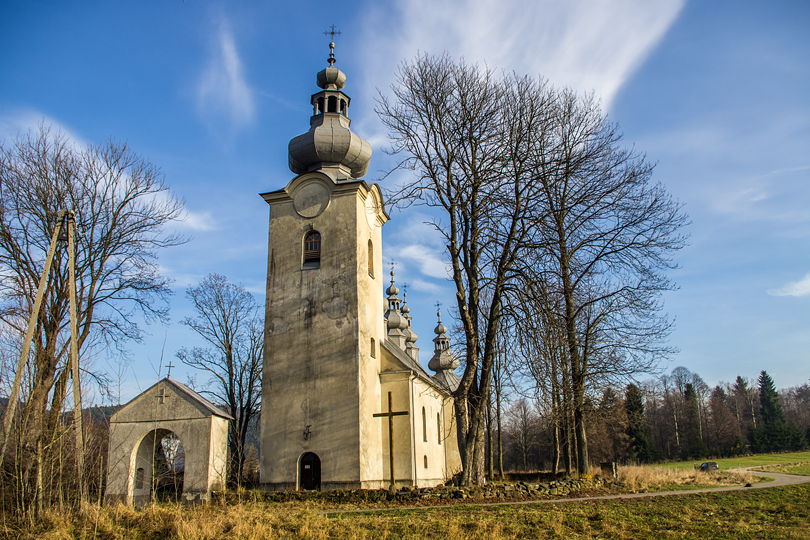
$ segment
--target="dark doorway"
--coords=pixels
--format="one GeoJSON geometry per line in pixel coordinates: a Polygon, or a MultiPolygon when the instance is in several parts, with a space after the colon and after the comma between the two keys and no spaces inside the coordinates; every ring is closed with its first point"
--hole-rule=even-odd
{"type": "Polygon", "coordinates": [[[302,455],[300,460],[299,479],[299,485],[301,490],[319,490],[321,481],[320,460],[316,454],[309,452],[302,455]]]}

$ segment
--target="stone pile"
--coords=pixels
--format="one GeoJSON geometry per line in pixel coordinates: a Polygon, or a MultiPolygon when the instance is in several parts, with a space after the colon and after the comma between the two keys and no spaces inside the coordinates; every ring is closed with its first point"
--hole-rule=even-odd
{"type": "Polygon", "coordinates": [[[518,500],[571,495],[581,490],[606,486],[607,482],[600,477],[577,479],[562,479],[546,482],[489,483],[483,486],[460,487],[456,486],[440,486],[429,488],[403,487],[397,490],[336,490],[319,492],[315,491],[284,491],[270,492],[255,490],[239,494],[231,492],[224,494],[220,494],[218,498],[224,498],[226,502],[249,501],[260,502],[317,501],[337,503],[395,502],[402,504],[426,502],[449,502],[466,499],[485,500],[518,500]]]}

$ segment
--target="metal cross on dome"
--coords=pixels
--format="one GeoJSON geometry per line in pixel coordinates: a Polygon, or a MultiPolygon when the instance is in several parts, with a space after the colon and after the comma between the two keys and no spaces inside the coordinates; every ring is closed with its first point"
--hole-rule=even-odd
{"type": "Polygon", "coordinates": [[[338,30],[334,24],[332,24],[329,29],[322,33],[326,36],[330,36],[330,42],[329,44],[330,52],[328,60],[329,65],[332,66],[336,61],[334,53],[335,46],[334,39],[335,35],[340,35],[343,33],[338,30]]]}

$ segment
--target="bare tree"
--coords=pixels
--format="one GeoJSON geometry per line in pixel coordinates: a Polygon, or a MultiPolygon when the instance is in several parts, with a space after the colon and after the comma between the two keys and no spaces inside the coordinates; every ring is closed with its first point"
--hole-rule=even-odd
{"type": "Polygon", "coordinates": [[[381,95],[376,110],[389,129],[395,152],[405,155],[403,165],[416,170],[415,178],[392,195],[392,199],[405,205],[418,202],[439,209],[441,216],[434,224],[446,243],[456,291],[456,305],[463,330],[465,350],[463,376],[454,397],[464,484],[483,483],[485,479],[485,424],[505,295],[521,252],[533,241],[532,221],[537,199],[537,183],[528,173],[528,147],[545,119],[545,101],[548,96],[544,83],[517,77],[498,80],[491,71],[452,61],[447,57],[422,56],[401,68],[391,96],[381,95]]]}
{"type": "Polygon", "coordinates": [[[538,183],[545,212],[537,212],[536,235],[549,241],[539,243],[531,255],[536,256],[532,279],[549,283],[547,290],[560,297],[558,317],[562,324],[571,381],[577,451],[577,469],[587,473],[589,464],[584,405],[589,381],[603,377],[627,375],[651,369],[657,358],[670,351],[660,344],[669,331],[669,323],[661,314],[660,293],[673,287],[663,272],[675,266],[670,256],[685,243],[679,231],[687,219],[663,186],[652,181],[653,168],[643,156],[620,146],[621,138],[616,126],[608,123],[594,98],[582,98],[567,89],[555,93],[551,106],[551,120],[532,151],[531,168],[538,183]]]}
{"type": "Polygon", "coordinates": [[[622,148],[618,129],[607,121],[596,100],[567,90],[555,90],[544,81],[515,76],[496,78],[492,72],[442,58],[423,56],[401,68],[391,98],[381,95],[377,111],[390,131],[395,151],[406,155],[403,165],[417,170],[416,177],[393,194],[394,200],[408,204],[416,202],[439,208],[442,217],[434,223],[446,242],[466,346],[465,371],[455,396],[465,482],[478,482],[483,475],[483,425],[499,329],[522,302],[535,302],[552,311],[538,321],[560,325],[565,369],[559,374],[568,380],[562,389],[570,392],[574,452],[579,472],[588,472],[589,464],[584,402],[589,385],[648,370],[669,350],[661,344],[671,325],[661,314],[661,292],[672,287],[664,272],[674,266],[670,255],[685,243],[679,231],[687,219],[663,187],[652,181],[653,167],[639,154],[622,148]]]}
{"type": "Polygon", "coordinates": [[[230,283],[224,275],[208,274],[198,286],[187,289],[187,296],[192,302],[196,312],[195,316],[186,318],[181,322],[191,328],[207,342],[208,347],[184,348],[177,353],[178,359],[191,367],[204,371],[210,376],[208,389],[202,390],[227,406],[234,419],[229,428],[229,443],[230,464],[228,474],[231,484],[240,484],[243,480],[243,471],[246,453],[246,441],[250,422],[259,413],[261,389],[263,332],[257,303],[252,294],[240,286],[230,283]]]}
{"type": "MultiPolygon", "coordinates": [[[[162,320],[167,312],[168,279],[160,273],[156,258],[159,250],[185,241],[165,228],[182,214],[182,204],[169,193],[159,170],[123,145],[112,142],[97,146],[81,147],[44,125],[35,133],[30,133],[0,147],[0,320],[12,335],[22,336],[33,305],[35,293],[52,233],[62,210],[73,210],[75,217],[78,352],[86,369],[87,352],[93,344],[123,347],[124,342],[141,338],[138,317],[162,320]]],[[[57,440],[70,374],[67,364],[69,299],[67,259],[57,250],[48,280],[34,335],[31,357],[27,360],[20,414],[15,417],[16,446],[11,447],[17,469],[8,485],[14,484],[22,510],[34,499],[40,506],[62,495],[62,477],[44,477],[48,460],[62,458],[52,454],[61,447],[57,440]]],[[[84,376],[98,377],[85,369],[84,376]]]]}
{"type": "Polygon", "coordinates": [[[513,442],[513,447],[517,453],[517,457],[520,464],[521,470],[526,471],[530,470],[530,455],[535,445],[535,433],[537,418],[528,401],[524,398],[519,398],[508,410],[506,416],[508,430],[513,442]]]}

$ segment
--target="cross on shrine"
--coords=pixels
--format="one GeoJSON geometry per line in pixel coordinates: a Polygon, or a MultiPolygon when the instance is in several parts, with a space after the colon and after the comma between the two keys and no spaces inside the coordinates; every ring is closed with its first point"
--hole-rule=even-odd
{"type": "Polygon", "coordinates": [[[165,403],[165,399],[167,396],[166,391],[165,393],[165,388],[161,388],[160,391],[157,396],[159,400],[159,404],[163,404],[165,403]]]}
{"type": "Polygon", "coordinates": [[[170,361],[167,365],[168,370],[167,371],[167,378],[169,378],[171,374],[171,370],[174,366],[175,367],[170,361]]]}
{"type": "Polygon", "coordinates": [[[373,414],[373,417],[388,417],[389,445],[389,463],[391,488],[395,488],[394,461],[394,449],[393,426],[393,416],[409,415],[408,411],[392,411],[392,396],[391,392],[388,392],[388,412],[377,413],[373,414]]]}

